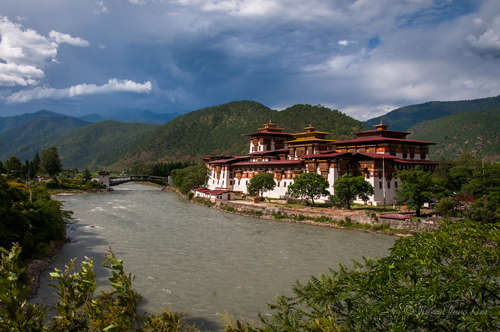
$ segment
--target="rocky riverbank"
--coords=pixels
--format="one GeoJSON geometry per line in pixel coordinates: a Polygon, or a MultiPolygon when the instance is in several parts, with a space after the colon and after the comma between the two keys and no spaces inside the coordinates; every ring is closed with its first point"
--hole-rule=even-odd
{"type": "Polygon", "coordinates": [[[260,219],[277,220],[326,227],[331,227],[356,230],[361,231],[379,234],[402,236],[410,236],[413,232],[432,231],[437,229],[439,225],[432,225],[410,221],[380,221],[377,214],[373,213],[368,214],[364,211],[358,211],[326,208],[302,207],[290,208],[271,203],[254,203],[250,201],[237,200],[233,201],[223,201],[211,202],[207,200],[199,198],[191,199],[187,196],[182,194],[176,187],[165,187],[161,190],[175,193],[182,197],[195,203],[203,205],[223,211],[235,214],[260,218],[260,219]]]}

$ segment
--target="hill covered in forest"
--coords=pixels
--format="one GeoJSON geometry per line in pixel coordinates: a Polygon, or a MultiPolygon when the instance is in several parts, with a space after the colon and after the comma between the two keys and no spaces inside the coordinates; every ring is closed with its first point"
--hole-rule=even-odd
{"type": "Polygon", "coordinates": [[[138,123],[127,123],[111,121],[105,121],[89,125],[82,128],[63,138],[54,144],[58,149],[64,168],[82,168],[87,167],[93,170],[99,170],[115,162],[121,158],[127,153],[130,145],[143,140],[160,126],[154,125],[138,123]]]}
{"type": "Polygon", "coordinates": [[[400,130],[404,131],[417,124],[424,121],[428,121],[464,111],[482,111],[494,109],[500,107],[500,96],[473,100],[455,101],[433,101],[421,104],[405,106],[394,110],[384,115],[369,120],[363,123],[371,129],[374,124],[379,124],[381,120],[385,123],[391,125],[391,130],[400,130]]]}
{"type": "MultiPolygon", "coordinates": [[[[25,121],[26,117],[12,117],[22,123],[14,127],[0,133],[0,160],[5,160],[12,156],[16,156],[22,161],[27,159],[31,160],[36,152],[57,144],[59,140],[85,126],[90,125],[90,122],[75,118],[58,114],[49,112],[42,116],[35,117],[25,121]]],[[[11,121],[9,125],[13,125],[11,121]]]]}
{"type": "Polygon", "coordinates": [[[489,161],[500,161],[500,108],[480,112],[476,111],[466,111],[450,115],[433,120],[422,122],[407,130],[414,133],[409,138],[414,139],[432,141],[439,144],[430,147],[431,158],[436,159],[443,157],[447,159],[451,159],[459,157],[463,153],[469,153],[473,155],[477,158],[483,158],[489,161]]]}
{"type": "Polygon", "coordinates": [[[322,131],[331,132],[330,138],[339,140],[353,138],[352,132],[366,130],[365,126],[358,121],[336,110],[331,110],[323,106],[295,105],[281,111],[273,110],[259,103],[251,101],[234,101],[225,104],[197,110],[180,116],[156,129],[150,136],[131,145],[128,151],[124,157],[111,165],[109,169],[126,169],[138,161],[179,160],[200,159],[207,156],[216,155],[240,155],[248,153],[249,137],[242,135],[256,132],[265,123],[271,121],[277,124],[289,133],[303,132],[305,127],[311,125],[322,131]]]}

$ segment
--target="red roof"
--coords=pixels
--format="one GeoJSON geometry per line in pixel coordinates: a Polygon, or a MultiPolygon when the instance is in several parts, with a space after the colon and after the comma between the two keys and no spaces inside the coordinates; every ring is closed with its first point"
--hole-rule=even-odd
{"type": "Polygon", "coordinates": [[[352,134],[358,135],[356,134],[371,133],[379,133],[381,134],[386,133],[390,133],[407,134],[411,134],[411,132],[398,131],[392,130],[379,130],[376,129],[372,130],[357,132],[353,132],[352,134]]]}
{"type": "Polygon", "coordinates": [[[325,153],[306,155],[302,156],[302,157],[307,158],[332,158],[339,157],[345,155],[359,155],[357,154],[363,155],[374,158],[378,158],[395,159],[400,158],[398,157],[387,154],[374,153],[358,152],[354,153],[348,152],[334,152],[336,153],[327,154],[323,154],[325,153]]]}
{"type": "Polygon", "coordinates": [[[302,163],[304,161],[300,160],[274,160],[276,161],[260,162],[239,162],[232,165],[237,166],[255,166],[264,165],[262,166],[270,165],[289,164],[298,165],[302,163]]]}
{"type": "Polygon", "coordinates": [[[250,157],[248,156],[233,156],[232,158],[226,159],[221,159],[208,162],[208,164],[226,163],[227,163],[238,160],[243,159],[247,159],[250,157]]]}
{"type": "Polygon", "coordinates": [[[439,162],[427,160],[414,160],[396,159],[398,160],[394,160],[399,163],[414,164],[435,164],[435,165],[439,164],[439,162]]]}
{"type": "Polygon", "coordinates": [[[211,195],[217,195],[228,192],[229,190],[226,189],[212,190],[206,188],[200,187],[196,188],[194,188],[193,191],[197,191],[211,195]]]}
{"type": "Polygon", "coordinates": [[[431,142],[408,139],[392,138],[384,137],[373,137],[369,138],[362,138],[349,140],[332,142],[326,144],[339,145],[343,145],[364,143],[373,142],[396,142],[404,144],[420,144],[431,145],[435,145],[438,143],[431,142]]]}
{"type": "Polygon", "coordinates": [[[265,132],[260,132],[248,134],[244,134],[244,136],[251,136],[268,135],[275,135],[290,136],[294,136],[290,133],[276,132],[263,131],[265,132]]]}

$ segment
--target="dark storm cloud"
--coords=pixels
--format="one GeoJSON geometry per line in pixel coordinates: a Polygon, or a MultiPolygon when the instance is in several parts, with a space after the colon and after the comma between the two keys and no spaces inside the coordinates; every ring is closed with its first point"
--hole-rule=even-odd
{"type": "Polygon", "coordinates": [[[2,44],[0,50],[0,99],[4,115],[36,110],[43,108],[74,114],[85,114],[127,107],[147,109],[158,112],[182,112],[241,99],[255,100],[277,109],[300,103],[321,104],[339,109],[360,119],[367,119],[384,113],[398,106],[432,100],[472,99],[500,94],[498,57],[500,53],[500,9],[497,0],[472,1],[432,0],[329,1],[269,0],[200,0],[156,1],[140,0],[65,1],[6,0],[0,12],[7,25],[14,25],[17,34],[31,33],[32,39],[26,38],[20,49],[45,52],[33,53],[25,59],[2,57],[2,44]]]}

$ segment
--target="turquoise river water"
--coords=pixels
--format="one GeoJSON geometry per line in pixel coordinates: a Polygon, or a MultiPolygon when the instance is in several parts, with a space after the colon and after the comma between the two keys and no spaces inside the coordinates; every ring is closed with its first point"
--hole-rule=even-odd
{"type": "MultiPolygon", "coordinates": [[[[144,296],[142,308],[150,313],[153,309],[166,308],[189,313],[190,321],[203,324],[204,329],[217,330],[218,313],[226,311],[236,317],[257,321],[257,313],[272,314],[265,303],[275,303],[276,294],[292,295],[292,286],[297,280],[306,282],[312,275],[316,276],[336,267],[338,261],[350,265],[351,260],[361,260],[361,256],[380,257],[388,255],[388,250],[394,243],[393,237],[362,232],[246,217],[223,212],[189,202],[172,193],[162,191],[157,188],[130,183],[114,187],[115,191],[109,193],[60,196],[55,199],[64,201],[65,209],[73,211],[77,222],[68,233],[72,240],[53,259],[47,270],[43,273],[39,292],[36,300],[50,304],[55,290],[49,287],[50,279],[48,273],[55,268],[61,269],[74,257],[80,263],[85,256],[94,257],[96,266],[100,265],[109,247],[123,260],[126,271],[136,276],[134,287],[144,296]]],[[[106,284],[109,271],[99,267],[96,271],[100,284],[106,284]]]]}

